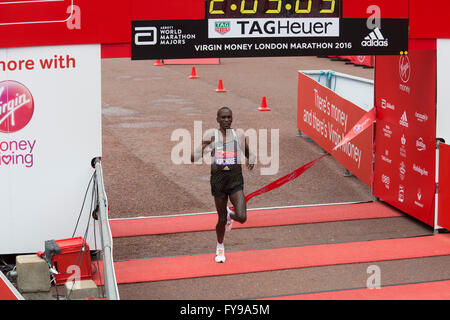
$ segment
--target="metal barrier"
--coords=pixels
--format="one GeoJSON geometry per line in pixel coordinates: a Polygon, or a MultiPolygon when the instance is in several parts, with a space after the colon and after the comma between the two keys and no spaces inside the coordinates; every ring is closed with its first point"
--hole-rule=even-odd
{"type": "Polygon", "coordinates": [[[99,226],[101,239],[103,262],[103,271],[105,295],[108,300],[120,300],[115,273],[113,259],[113,246],[112,235],[109,224],[108,217],[108,206],[106,194],[104,189],[102,167],[100,158],[96,158],[92,161],[95,168],[95,178],[97,181],[98,204],[99,208],[98,213],[99,226]]]}

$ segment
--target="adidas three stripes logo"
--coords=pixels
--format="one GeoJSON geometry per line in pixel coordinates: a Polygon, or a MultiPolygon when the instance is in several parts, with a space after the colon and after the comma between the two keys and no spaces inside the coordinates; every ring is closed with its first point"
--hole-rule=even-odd
{"type": "Polygon", "coordinates": [[[361,45],[366,47],[371,46],[388,46],[388,39],[385,38],[381,32],[381,31],[378,27],[368,34],[361,43],[361,45]]]}

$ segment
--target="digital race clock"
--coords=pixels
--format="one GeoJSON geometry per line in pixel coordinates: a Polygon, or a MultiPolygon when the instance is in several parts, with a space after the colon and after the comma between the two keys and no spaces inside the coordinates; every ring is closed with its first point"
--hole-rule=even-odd
{"type": "Polygon", "coordinates": [[[207,19],[240,18],[261,18],[294,17],[309,18],[328,17],[328,18],[340,16],[339,0],[207,0],[206,5],[207,19]]]}

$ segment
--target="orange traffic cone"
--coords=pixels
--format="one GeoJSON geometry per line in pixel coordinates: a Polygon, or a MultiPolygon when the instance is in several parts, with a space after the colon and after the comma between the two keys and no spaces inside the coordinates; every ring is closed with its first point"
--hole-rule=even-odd
{"type": "Polygon", "coordinates": [[[195,79],[199,78],[196,73],[195,67],[193,65],[191,75],[190,74],[189,79],[195,79]]]}
{"type": "Polygon", "coordinates": [[[219,92],[226,92],[228,91],[224,89],[223,86],[222,79],[219,79],[218,88],[214,91],[219,92]]]}
{"type": "Polygon", "coordinates": [[[266,98],[267,97],[263,96],[261,106],[257,109],[260,111],[271,111],[271,110],[267,105],[266,98]]]}
{"type": "Polygon", "coordinates": [[[164,65],[159,58],[157,61],[156,59],[156,62],[152,65],[157,66],[163,66],[164,65]]]}

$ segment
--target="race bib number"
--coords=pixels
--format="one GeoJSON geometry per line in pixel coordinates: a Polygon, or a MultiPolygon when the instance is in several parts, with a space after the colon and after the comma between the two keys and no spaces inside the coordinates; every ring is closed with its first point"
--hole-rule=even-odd
{"type": "Polygon", "coordinates": [[[216,165],[220,165],[222,166],[229,165],[233,165],[237,164],[237,159],[236,152],[235,150],[229,151],[220,150],[216,150],[216,165]]]}

